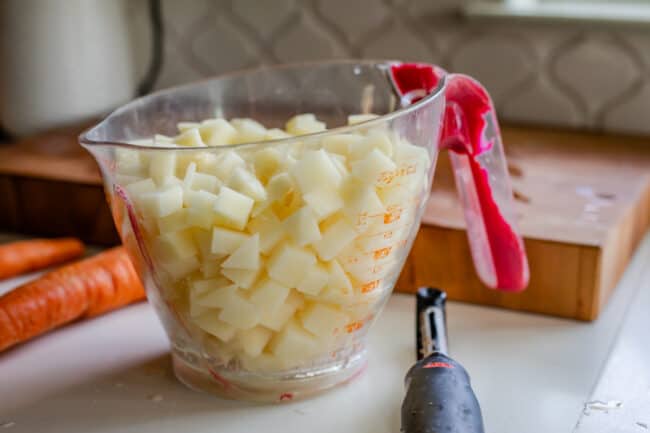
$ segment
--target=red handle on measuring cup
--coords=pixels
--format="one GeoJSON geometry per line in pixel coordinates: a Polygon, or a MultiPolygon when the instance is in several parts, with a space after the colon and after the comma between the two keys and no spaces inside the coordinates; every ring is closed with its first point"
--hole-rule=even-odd
{"type": "MultiPolygon", "coordinates": [[[[481,280],[490,287],[506,291],[521,291],[528,285],[529,269],[522,239],[515,227],[511,187],[497,120],[491,99],[482,85],[468,76],[457,74],[448,74],[440,68],[426,64],[405,64],[398,63],[390,65],[391,78],[396,90],[402,95],[429,94],[444,76],[446,105],[439,146],[449,150],[456,182],[464,210],[468,237],[476,270],[481,280]]],[[[422,96],[409,100],[414,101],[422,96]]]]}

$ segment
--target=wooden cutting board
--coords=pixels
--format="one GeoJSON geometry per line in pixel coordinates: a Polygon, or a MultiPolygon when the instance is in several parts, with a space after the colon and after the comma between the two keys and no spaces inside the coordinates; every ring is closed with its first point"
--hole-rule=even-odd
{"type": "MultiPolygon", "coordinates": [[[[509,127],[503,131],[515,191],[517,220],[524,237],[530,263],[531,277],[529,288],[524,293],[514,294],[489,290],[482,285],[475,275],[446,154],[440,155],[432,195],[419,234],[397,286],[399,291],[412,291],[422,285],[433,285],[447,290],[451,299],[586,320],[595,319],[607,301],[642,236],[650,224],[650,139],[509,127]]],[[[91,243],[108,245],[119,242],[105,201],[99,173],[93,160],[76,142],[79,127],[44,134],[13,145],[0,145],[0,229],[48,236],[75,235],[91,243]]]]}
{"type": "Polygon", "coordinates": [[[91,156],[78,144],[77,137],[83,128],[77,126],[45,133],[14,144],[0,144],[0,230],[11,231],[40,236],[76,236],[89,243],[105,245],[111,245],[119,242],[104,195],[99,170],[91,156]]]}

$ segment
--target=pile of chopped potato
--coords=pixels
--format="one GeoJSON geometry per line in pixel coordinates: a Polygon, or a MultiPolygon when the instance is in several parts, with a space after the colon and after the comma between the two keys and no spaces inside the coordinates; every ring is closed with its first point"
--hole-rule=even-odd
{"type": "MultiPolygon", "coordinates": [[[[294,368],[338,350],[375,314],[394,283],[406,254],[406,247],[429,184],[430,157],[426,149],[413,145],[382,127],[357,128],[352,133],[326,134],[248,146],[219,148],[224,145],[268,141],[325,131],[327,126],[311,114],[301,114],[287,121],[286,130],[268,129],[252,119],[209,119],[200,123],[180,122],[178,137],[157,136],[134,144],[164,146],[168,149],[117,150],[116,176],[136,209],[146,248],[153,259],[164,298],[173,304],[188,323],[210,341],[214,357],[225,362],[235,358],[249,370],[272,371],[294,368]]],[[[350,124],[373,119],[372,115],[350,116],[350,124]]]]}

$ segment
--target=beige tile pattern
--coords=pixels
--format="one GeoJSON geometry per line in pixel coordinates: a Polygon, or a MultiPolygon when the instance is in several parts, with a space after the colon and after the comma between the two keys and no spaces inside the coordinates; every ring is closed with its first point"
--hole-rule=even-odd
{"type": "Polygon", "coordinates": [[[456,49],[451,59],[450,70],[455,71],[461,71],[476,78],[488,88],[497,107],[501,107],[506,102],[513,91],[517,90],[536,73],[530,61],[530,47],[525,41],[518,39],[511,34],[489,33],[478,33],[472,37],[466,40],[456,49]]]}
{"type": "Polygon", "coordinates": [[[231,70],[263,64],[334,58],[394,58],[435,62],[453,71],[467,73],[482,81],[492,94],[502,119],[517,122],[555,125],[600,130],[650,134],[650,31],[605,29],[536,24],[529,25],[467,22],[458,13],[463,0],[163,0],[163,9],[167,30],[165,44],[166,57],[158,87],[162,88],[231,70]]]}
{"type": "Polygon", "coordinates": [[[552,73],[556,79],[556,84],[568,94],[572,94],[578,100],[583,108],[585,121],[589,123],[595,120],[594,116],[608,104],[616,100],[635,84],[641,73],[632,54],[628,53],[615,39],[600,36],[588,37],[582,35],[562,47],[563,48],[551,62],[552,73]]]}

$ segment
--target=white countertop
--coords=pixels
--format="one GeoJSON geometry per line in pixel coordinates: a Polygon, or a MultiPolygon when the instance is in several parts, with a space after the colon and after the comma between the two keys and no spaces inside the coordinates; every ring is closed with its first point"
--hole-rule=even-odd
{"type": "MultiPolygon", "coordinates": [[[[71,325],[0,355],[0,431],[10,433],[78,433],[275,432],[335,432],[365,433],[399,432],[399,413],[403,392],[403,376],[414,360],[414,302],[411,296],[394,295],[371,333],[369,369],[356,381],[310,400],[278,405],[256,405],[222,400],[188,390],[173,378],[166,338],[151,308],[144,302],[93,320],[71,325]]],[[[451,355],[466,366],[482,408],[487,432],[502,433],[570,432],[577,428],[580,433],[599,432],[607,425],[633,432],[643,433],[650,424],[650,346],[647,339],[650,322],[650,238],[648,234],[603,315],[593,324],[452,302],[447,306],[451,355]],[[622,407],[607,412],[594,410],[580,420],[585,402],[594,399],[623,401],[622,407]],[[608,425],[606,416],[617,421],[608,425]]],[[[1,294],[27,278],[0,283],[1,294]]]]}

